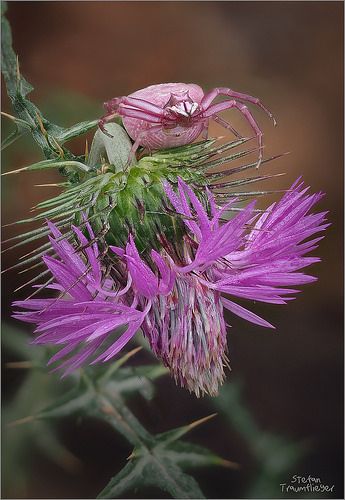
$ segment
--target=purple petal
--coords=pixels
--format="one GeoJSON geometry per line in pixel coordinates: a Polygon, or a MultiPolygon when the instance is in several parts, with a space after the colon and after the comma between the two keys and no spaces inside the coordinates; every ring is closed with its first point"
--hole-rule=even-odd
{"type": "Polygon", "coordinates": [[[252,312],[237,304],[223,297],[222,298],[222,303],[224,307],[236,315],[248,321],[263,327],[275,329],[275,326],[274,326],[262,318],[252,312]]]}

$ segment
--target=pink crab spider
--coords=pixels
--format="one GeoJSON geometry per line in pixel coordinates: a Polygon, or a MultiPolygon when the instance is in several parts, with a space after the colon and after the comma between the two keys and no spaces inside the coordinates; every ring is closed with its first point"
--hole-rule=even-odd
{"type": "Polygon", "coordinates": [[[252,128],[258,140],[259,151],[257,167],[259,167],[263,157],[263,134],[254,117],[247,107],[242,101],[257,105],[266,112],[276,126],[276,122],[271,112],[256,98],[249,95],[237,92],[225,87],[217,87],[205,94],[201,87],[195,84],[173,83],[152,85],[126,96],[114,98],[104,104],[107,114],[99,120],[99,127],[105,134],[110,135],[105,128],[105,124],[117,116],[121,116],[125,129],[134,142],[130,153],[129,162],[133,159],[138,147],[142,146],[152,150],[179,146],[191,143],[201,134],[206,139],[208,135],[209,120],[212,119],[227,129],[232,131],[236,136],[241,137],[230,124],[218,115],[222,111],[232,108],[239,110],[244,116],[252,128]],[[212,103],[217,96],[224,96],[230,98],[217,103],[212,103]]]}

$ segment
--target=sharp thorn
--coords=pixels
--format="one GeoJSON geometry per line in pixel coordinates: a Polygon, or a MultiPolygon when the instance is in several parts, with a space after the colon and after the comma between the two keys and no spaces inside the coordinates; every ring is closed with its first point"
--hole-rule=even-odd
{"type": "Polygon", "coordinates": [[[18,419],[7,424],[7,427],[13,427],[27,423],[31,422],[35,420],[35,417],[33,416],[28,416],[20,419],[18,419]]]}
{"type": "Polygon", "coordinates": [[[197,420],[193,422],[187,426],[189,430],[190,430],[198,426],[215,417],[219,414],[218,413],[214,413],[207,416],[197,420]]]}

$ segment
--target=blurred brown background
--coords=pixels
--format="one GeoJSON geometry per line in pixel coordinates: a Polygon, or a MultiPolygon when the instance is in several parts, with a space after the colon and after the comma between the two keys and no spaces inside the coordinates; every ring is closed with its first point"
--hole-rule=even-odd
{"type": "MultiPolygon", "coordinates": [[[[246,402],[263,428],[311,443],[311,451],[295,473],[322,478],[324,483],[336,484],[336,497],[342,498],[343,373],[342,369],[343,237],[343,2],[38,2],[9,2],[8,17],[12,25],[15,49],[19,56],[22,74],[36,87],[30,98],[56,123],[71,124],[82,119],[92,119],[102,114],[102,101],[160,82],[194,82],[207,89],[217,86],[225,86],[260,97],[279,121],[275,130],[266,116],[256,109],[252,110],[265,131],[265,155],[291,151],[290,155],[265,168],[265,172],[286,172],[286,176],[273,180],[268,187],[284,189],[301,174],[314,191],[321,190],[327,193],[319,208],[329,210],[331,224],[317,254],[322,257],[322,263],[311,269],[320,281],[305,288],[298,298],[287,306],[258,306],[256,310],[278,327],[275,334],[232,318],[229,343],[232,371],[229,376],[243,379],[246,402]]],[[[32,487],[31,496],[61,497],[65,495],[94,496],[107,479],[97,468],[97,457],[87,458],[101,478],[89,473],[73,479],[48,464],[40,464],[44,472],[32,487]]],[[[33,187],[37,182],[54,180],[54,174],[25,174],[3,181],[3,224],[27,216],[29,208],[52,192],[33,187]]],[[[153,431],[184,423],[194,416],[195,407],[206,404],[175,388],[169,381],[162,384],[156,405],[157,413],[149,425],[153,431]]],[[[243,471],[227,482],[220,473],[206,473],[209,497],[240,497],[244,495],[246,456],[237,438],[224,442],[215,425],[210,429],[212,445],[220,453],[245,465],[243,471]]],[[[4,157],[3,170],[10,170],[41,158],[36,148],[22,148],[18,142],[4,157]]],[[[14,288],[25,281],[13,271],[3,282],[4,315],[8,314],[14,288]]],[[[239,130],[246,132],[246,123],[232,110],[226,115],[239,130]]],[[[21,252],[14,251],[3,256],[3,267],[14,264],[21,252]]],[[[16,234],[17,229],[9,228],[4,231],[4,238],[16,234]]],[[[211,135],[225,134],[216,124],[211,130],[211,135]]],[[[8,102],[3,97],[3,110],[11,112],[8,102]]],[[[76,142],[75,148],[83,148],[83,144],[76,142]]],[[[97,447],[91,437],[91,446],[97,447]]]]}

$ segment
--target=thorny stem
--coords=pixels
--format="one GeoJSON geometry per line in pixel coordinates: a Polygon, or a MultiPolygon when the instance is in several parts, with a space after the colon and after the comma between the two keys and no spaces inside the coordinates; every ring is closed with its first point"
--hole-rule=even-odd
{"type": "Polygon", "coordinates": [[[110,394],[98,384],[93,382],[91,378],[83,370],[83,378],[85,382],[94,395],[98,410],[103,416],[103,418],[135,446],[143,446],[149,451],[147,447],[148,442],[153,439],[147,431],[136,418],[126,405],[121,397],[115,390],[110,394]]]}
{"type": "MultiPolygon", "coordinates": [[[[167,470],[162,462],[156,455],[154,449],[155,439],[140,423],[124,403],[121,397],[113,393],[111,402],[105,391],[100,391],[98,398],[101,405],[100,408],[103,414],[105,414],[107,420],[136,447],[140,447],[146,454],[150,455],[151,459],[166,481],[166,483],[173,483],[175,489],[180,492],[181,498],[185,498],[185,492],[167,470]]],[[[135,449],[126,460],[130,460],[136,458],[135,449]]]]}
{"type": "Polygon", "coordinates": [[[144,447],[149,454],[150,450],[147,446],[147,442],[150,438],[150,434],[146,430],[139,422],[124,403],[122,399],[117,395],[113,394],[111,400],[105,391],[100,391],[98,396],[99,408],[105,419],[113,426],[135,446],[144,447]],[[135,421],[135,427],[132,426],[133,421],[135,421]]]}

